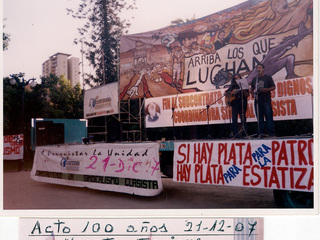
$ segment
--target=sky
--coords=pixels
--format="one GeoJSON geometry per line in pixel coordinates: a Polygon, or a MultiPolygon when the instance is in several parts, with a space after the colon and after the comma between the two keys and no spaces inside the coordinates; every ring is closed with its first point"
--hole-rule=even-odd
{"type": "MultiPolygon", "coordinates": [[[[41,73],[42,64],[51,56],[58,52],[66,53],[79,58],[81,63],[81,46],[73,44],[73,40],[79,36],[77,28],[82,26],[82,22],[67,15],[66,7],[76,9],[81,0],[2,0],[4,32],[10,35],[9,49],[3,52],[3,78],[12,74],[21,72],[25,73],[25,79],[35,78],[39,81],[41,73]]],[[[226,1],[218,0],[136,0],[136,7],[139,9],[121,13],[121,17],[128,19],[131,23],[129,30],[129,34],[144,32],[161,28],[168,26],[172,20],[179,18],[185,19],[194,17],[197,18],[203,17],[246,1],[244,0],[230,0],[226,1]]],[[[93,71],[84,60],[85,71],[93,71]]]]}

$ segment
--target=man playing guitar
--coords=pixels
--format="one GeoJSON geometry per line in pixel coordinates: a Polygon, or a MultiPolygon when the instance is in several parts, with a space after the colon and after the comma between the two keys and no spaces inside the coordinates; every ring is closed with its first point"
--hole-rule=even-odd
{"type": "Polygon", "coordinates": [[[246,125],[246,119],[247,103],[247,99],[249,95],[249,90],[242,90],[242,89],[236,81],[242,78],[239,74],[235,74],[232,79],[230,87],[227,89],[225,93],[226,97],[226,103],[227,105],[232,107],[232,129],[233,137],[241,137],[238,133],[238,117],[240,117],[242,125],[244,127],[245,133],[247,128],[246,125]]]}

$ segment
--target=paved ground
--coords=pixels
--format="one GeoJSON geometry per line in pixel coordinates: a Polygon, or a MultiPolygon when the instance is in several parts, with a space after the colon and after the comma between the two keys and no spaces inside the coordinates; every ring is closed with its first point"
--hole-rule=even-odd
{"type": "Polygon", "coordinates": [[[214,186],[195,184],[178,183],[174,182],[169,178],[162,178],[164,191],[157,196],[149,197],[136,196],[120,193],[110,192],[45,183],[35,181],[30,178],[30,171],[21,171],[19,172],[5,172],[3,175],[4,180],[3,195],[3,210],[19,210],[74,209],[201,209],[254,208],[276,208],[272,190],[234,187],[214,186]]]}

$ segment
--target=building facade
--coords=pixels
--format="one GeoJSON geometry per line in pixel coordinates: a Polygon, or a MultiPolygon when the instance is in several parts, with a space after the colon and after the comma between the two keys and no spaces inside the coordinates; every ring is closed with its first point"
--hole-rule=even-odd
{"type": "Polygon", "coordinates": [[[79,77],[80,73],[79,68],[79,58],[74,57],[70,57],[69,59],[68,57],[68,78],[71,82],[71,85],[74,86],[78,83],[79,83],[79,77]]]}
{"type": "Polygon", "coordinates": [[[72,86],[74,86],[78,83],[80,83],[79,68],[79,58],[73,57],[72,58],[70,54],[61,53],[57,53],[53,55],[47,60],[42,64],[42,76],[47,78],[50,74],[54,74],[59,77],[63,75],[68,79],[70,80],[72,86]]]}

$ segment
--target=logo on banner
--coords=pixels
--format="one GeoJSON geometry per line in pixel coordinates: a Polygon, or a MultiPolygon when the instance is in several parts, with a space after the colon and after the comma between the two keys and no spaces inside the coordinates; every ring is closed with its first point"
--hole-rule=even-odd
{"type": "Polygon", "coordinates": [[[67,158],[62,158],[62,160],[60,162],[60,166],[66,170],[68,170],[79,171],[80,169],[80,161],[72,161],[65,159],[67,158]]]}
{"type": "Polygon", "coordinates": [[[7,135],[9,136],[4,136],[4,143],[9,143],[11,147],[12,146],[23,146],[23,135],[7,135]]]}
{"type": "Polygon", "coordinates": [[[95,110],[95,109],[110,108],[111,106],[111,99],[110,97],[99,99],[98,96],[95,98],[90,98],[89,107],[91,112],[95,110]]]}

